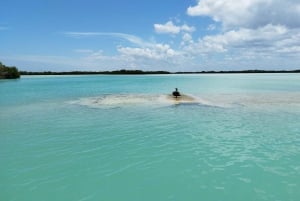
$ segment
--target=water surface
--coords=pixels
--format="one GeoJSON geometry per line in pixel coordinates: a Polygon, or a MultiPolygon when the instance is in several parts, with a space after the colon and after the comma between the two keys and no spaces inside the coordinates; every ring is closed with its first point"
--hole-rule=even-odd
{"type": "Polygon", "coordinates": [[[20,200],[24,201],[43,200],[81,201],[86,200],[182,200],[188,201],[199,200],[246,200],[283,200],[299,200],[300,170],[300,74],[225,74],[221,75],[156,75],[134,76],[24,76],[19,80],[0,81],[0,200],[20,200]],[[176,87],[184,94],[194,97],[197,101],[190,103],[176,104],[165,97],[176,87]]]}

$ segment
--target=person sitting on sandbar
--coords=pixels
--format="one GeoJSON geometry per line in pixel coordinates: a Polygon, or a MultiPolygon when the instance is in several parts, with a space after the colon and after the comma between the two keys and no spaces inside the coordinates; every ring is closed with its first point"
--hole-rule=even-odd
{"type": "Polygon", "coordinates": [[[181,96],[180,93],[177,88],[174,89],[176,90],[172,92],[173,96],[177,99],[178,96],[181,96]]]}

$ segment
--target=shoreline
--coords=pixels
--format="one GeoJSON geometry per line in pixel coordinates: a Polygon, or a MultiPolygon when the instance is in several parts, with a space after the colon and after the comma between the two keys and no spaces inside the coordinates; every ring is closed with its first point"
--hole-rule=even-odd
{"type": "Polygon", "coordinates": [[[106,71],[77,71],[57,72],[47,71],[41,72],[21,71],[20,70],[20,75],[147,75],[168,74],[256,74],[277,73],[300,73],[300,69],[296,70],[252,70],[232,71],[207,71],[187,72],[178,72],[158,71],[151,71],[131,70],[126,70],[106,71]]]}

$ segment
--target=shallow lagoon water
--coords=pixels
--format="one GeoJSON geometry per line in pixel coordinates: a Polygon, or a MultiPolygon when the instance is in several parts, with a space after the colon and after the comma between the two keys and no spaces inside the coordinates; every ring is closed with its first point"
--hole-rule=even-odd
{"type": "Polygon", "coordinates": [[[127,76],[24,76],[19,80],[0,81],[0,200],[147,200],[284,200],[299,200],[300,168],[300,74],[244,74],[228,75],[183,75],[127,76]],[[176,87],[183,93],[196,98],[195,102],[177,104],[165,97],[176,87]]]}

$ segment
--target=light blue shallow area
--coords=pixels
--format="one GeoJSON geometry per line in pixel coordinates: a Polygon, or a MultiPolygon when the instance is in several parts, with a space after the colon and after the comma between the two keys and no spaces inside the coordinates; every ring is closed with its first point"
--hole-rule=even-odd
{"type": "Polygon", "coordinates": [[[0,80],[0,201],[32,201],[36,200],[81,201],[89,200],[120,201],[162,201],[166,200],[191,201],[197,200],[210,201],[232,201],[236,200],[251,201],[257,200],[276,201],[299,201],[300,194],[300,74],[220,74],[216,75],[167,75],[113,76],[24,76],[19,80],[0,80]],[[196,99],[194,103],[177,104],[163,97],[176,88],[196,99]]]}

